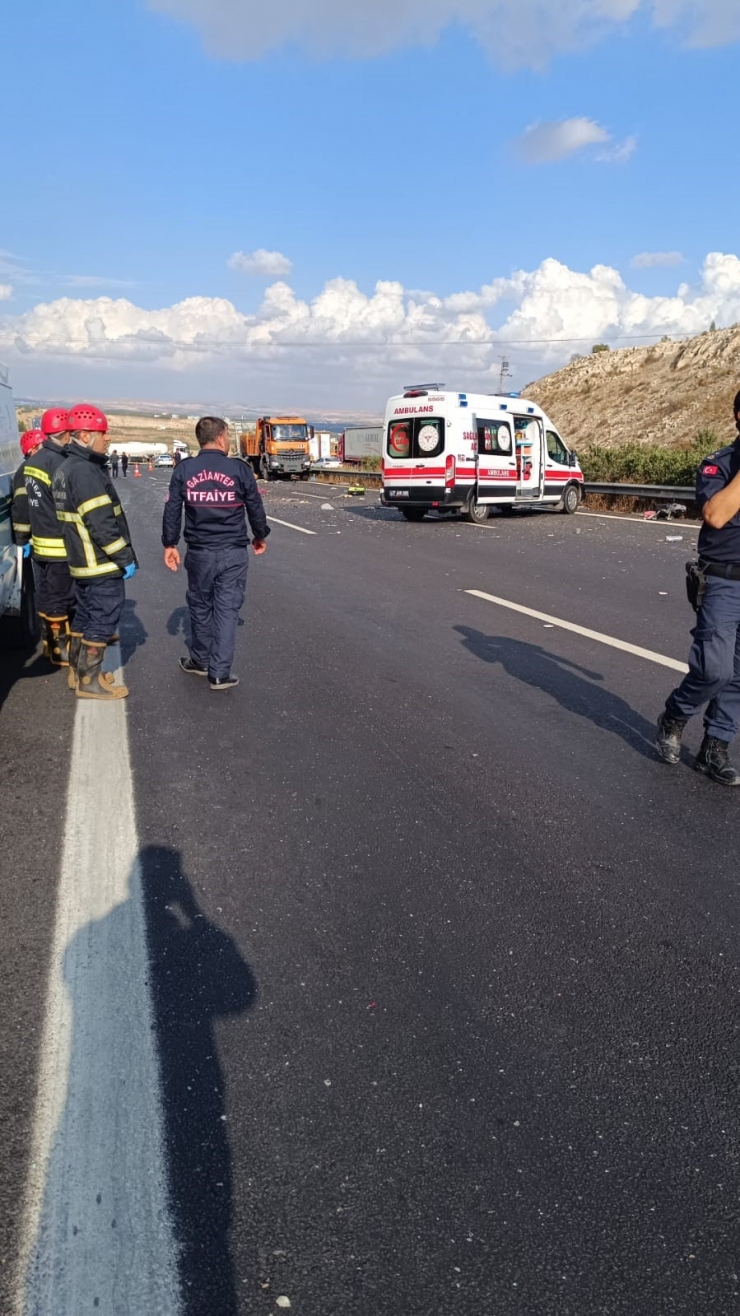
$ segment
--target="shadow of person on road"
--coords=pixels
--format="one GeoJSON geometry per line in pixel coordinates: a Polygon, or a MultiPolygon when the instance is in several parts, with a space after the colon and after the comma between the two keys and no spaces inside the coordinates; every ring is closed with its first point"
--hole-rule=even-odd
{"type": "Polygon", "coordinates": [[[119,625],[121,657],[124,666],[135,652],[137,648],[145,644],[148,637],[148,632],[136,612],[136,601],[127,597],[124,606],[119,625]]]}
{"type": "Polygon", "coordinates": [[[191,641],[191,632],[188,606],[182,606],[175,609],[167,620],[167,631],[170,636],[176,637],[182,635],[188,647],[191,641]]]}
{"type": "Polygon", "coordinates": [[[487,635],[467,626],[459,625],[452,628],[461,635],[464,646],[476,657],[489,664],[500,664],[508,674],[554,699],[565,709],[620,737],[633,750],[648,759],[658,760],[654,749],[655,725],[644,718],[620,697],[597,683],[604,680],[602,675],[537,645],[496,635],[487,635]]]}
{"type": "Polygon", "coordinates": [[[34,654],[26,650],[0,648],[0,710],[13,687],[19,681],[39,677],[49,677],[54,675],[55,670],[43,656],[39,648],[34,654]]]}
{"type": "Polygon", "coordinates": [[[232,1210],[232,1177],[224,1082],[214,1027],[220,1017],[244,1013],[256,1002],[256,980],[231,937],[206,919],[197,903],[190,883],[182,871],[180,853],[165,847],[147,846],[140,857],[152,976],[153,998],[165,1111],[165,1123],[174,1219],[179,1244],[184,1316],[239,1316],[229,1238],[232,1210]]]}

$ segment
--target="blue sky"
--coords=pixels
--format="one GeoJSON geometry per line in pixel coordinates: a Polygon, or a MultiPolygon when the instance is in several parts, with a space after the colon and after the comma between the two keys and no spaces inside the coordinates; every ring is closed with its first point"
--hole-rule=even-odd
{"type": "Polygon", "coordinates": [[[735,118],[726,108],[734,98],[740,21],[736,0],[705,0],[698,8],[705,30],[690,27],[697,8],[686,0],[662,0],[660,10],[636,0],[356,0],[351,21],[339,0],[259,0],[55,0],[37,0],[33,6],[14,6],[4,19],[3,120],[6,126],[0,187],[0,355],[9,360],[19,393],[182,400],[265,401],[372,412],[409,372],[482,388],[506,351],[518,385],[603,337],[690,332],[740,319],[735,118]],[[263,249],[283,257],[231,261],[263,249]],[[393,285],[377,299],[377,281],[393,285]]]}

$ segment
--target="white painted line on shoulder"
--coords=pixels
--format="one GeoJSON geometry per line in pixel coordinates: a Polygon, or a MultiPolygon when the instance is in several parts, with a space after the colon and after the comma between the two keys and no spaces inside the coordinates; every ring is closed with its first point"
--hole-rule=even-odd
{"type": "Polygon", "coordinates": [[[273,522],[280,525],[308,535],[316,535],[318,532],[289,523],[272,516],[268,514],[268,521],[273,522]]]}
{"type": "Polygon", "coordinates": [[[57,1316],[90,1310],[179,1316],[181,1309],[174,1234],[168,1202],[161,1092],[155,1038],[125,705],[79,701],[76,708],[60,881],[40,1059],[40,1069],[16,1308],[18,1316],[57,1316]]]}
{"type": "Polygon", "coordinates": [[[689,670],[686,664],[672,658],[570,622],[478,590],[466,590],[465,593],[496,605],[541,621],[549,626],[561,628],[598,642],[679,672],[685,673],[689,670]]]}

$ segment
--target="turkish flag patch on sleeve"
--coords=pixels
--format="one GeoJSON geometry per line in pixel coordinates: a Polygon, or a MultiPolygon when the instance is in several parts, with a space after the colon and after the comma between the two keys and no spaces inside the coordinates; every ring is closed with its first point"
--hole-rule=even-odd
{"type": "Polygon", "coordinates": [[[705,465],[702,469],[702,474],[711,476],[719,474],[719,468],[715,465],[705,465]]]}

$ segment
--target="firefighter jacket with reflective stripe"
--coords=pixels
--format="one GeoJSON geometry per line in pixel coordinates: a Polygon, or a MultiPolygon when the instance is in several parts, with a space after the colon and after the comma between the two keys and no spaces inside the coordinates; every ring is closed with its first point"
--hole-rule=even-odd
{"type": "Polygon", "coordinates": [[[82,581],[121,576],[125,566],[137,562],[131,543],[129,528],[117,493],[107,471],[107,458],[73,441],[68,445],[66,458],[57,468],[52,485],[57,516],[62,525],[70,572],[73,577],[82,581]]]}
{"type": "Polygon", "coordinates": [[[66,459],[66,449],[47,439],[38,449],[27,458],[23,467],[31,529],[31,539],[34,557],[44,560],[66,560],[66,552],[63,535],[57,518],[52,489],[53,477],[58,467],[66,459]]]}
{"type": "Polygon", "coordinates": [[[11,513],[13,540],[16,545],[23,546],[28,543],[31,537],[31,526],[24,472],[25,464],[25,458],[16,471],[13,478],[12,492],[11,513]]]}

